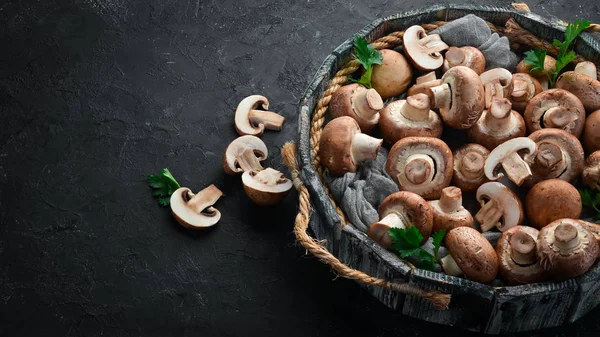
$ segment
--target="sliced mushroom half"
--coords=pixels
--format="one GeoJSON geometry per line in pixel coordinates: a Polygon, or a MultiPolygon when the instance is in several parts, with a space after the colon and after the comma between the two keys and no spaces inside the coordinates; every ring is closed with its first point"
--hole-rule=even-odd
{"type": "Polygon", "coordinates": [[[213,226],[221,219],[221,213],[213,206],[223,194],[215,185],[211,185],[194,195],[189,188],[183,187],[179,188],[171,195],[170,202],[171,211],[178,223],[185,227],[193,229],[201,229],[213,226]]]}
{"type": "Polygon", "coordinates": [[[230,175],[240,174],[246,171],[261,171],[263,168],[260,162],[266,159],[268,155],[268,150],[264,142],[256,136],[246,135],[237,138],[229,144],[223,156],[222,163],[225,172],[230,175]]]}
{"type": "Polygon", "coordinates": [[[279,131],[281,130],[285,119],[284,117],[274,112],[266,111],[269,107],[269,102],[266,97],[259,95],[252,95],[243,99],[239,104],[235,113],[235,127],[237,132],[241,135],[250,135],[261,136],[265,129],[279,131]],[[258,110],[259,106],[266,110],[258,110]]]}
{"type": "Polygon", "coordinates": [[[260,171],[247,171],[243,173],[242,178],[243,186],[247,196],[257,205],[266,206],[272,206],[278,204],[287,196],[293,185],[291,180],[286,178],[280,171],[271,168],[267,168],[260,171]]]}
{"type": "Polygon", "coordinates": [[[532,175],[531,169],[529,164],[536,151],[536,145],[534,141],[526,137],[519,137],[507,141],[496,147],[490,154],[485,163],[485,173],[487,178],[491,180],[498,180],[504,176],[503,172],[498,172],[500,166],[502,167],[511,181],[520,186],[524,181],[532,175]],[[522,158],[520,152],[526,152],[522,158]]]}
{"type": "Polygon", "coordinates": [[[512,75],[513,77],[513,90],[509,98],[512,104],[512,108],[517,111],[523,113],[531,99],[537,95],[542,91],[542,88],[538,80],[537,80],[528,74],[524,73],[516,73],[512,75]]]}
{"type": "Polygon", "coordinates": [[[485,103],[486,109],[490,109],[494,97],[499,98],[509,98],[513,90],[512,73],[506,69],[502,68],[493,68],[479,75],[484,86],[485,96],[485,103]]]}
{"type": "Polygon", "coordinates": [[[408,28],[404,33],[403,40],[404,50],[407,56],[416,68],[423,71],[429,71],[438,69],[442,66],[444,59],[440,52],[449,48],[447,44],[443,42],[438,34],[432,34],[428,35],[422,27],[418,25],[415,25],[408,28]]]}
{"type": "Polygon", "coordinates": [[[476,198],[482,207],[475,216],[475,219],[480,225],[482,232],[486,232],[495,227],[499,230],[503,231],[520,224],[523,220],[523,207],[521,201],[514,192],[504,185],[498,182],[487,182],[479,187],[476,194],[476,198]]]}

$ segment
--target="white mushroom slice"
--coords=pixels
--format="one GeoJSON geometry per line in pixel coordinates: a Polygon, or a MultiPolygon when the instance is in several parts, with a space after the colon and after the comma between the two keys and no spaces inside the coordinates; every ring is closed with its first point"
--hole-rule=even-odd
{"type": "Polygon", "coordinates": [[[497,170],[500,164],[505,171],[509,179],[519,186],[529,177],[532,175],[530,163],[536,150],[536,143],[527,137],[519,137],[507,141],[496,147],[490,154],[485,163],[484,171],[488,179],[496,181],[505,175],[497,170]],[[519,152],[524,150],[528,152],[522,159],[519,152]]]}
{"type": "Polygon", "coordinates": [[[183,187],[176,190],[171,196],[170,201],[170,205],[173,215],[180,224],[185,227],[195,229],[201,229],[213,226],[220,220],[221,214],[218,210],[212,207],[223,194],[215,185],[211,185],[196,194],[192,193],[189,188],[183,187]]]}
{"type": "Polygon", "coordinates": [[[271,168],[267,168],[261,171],[246,171],[242,176],[242,182],[247,196],[255,203],[262,206],[271,206],[280,203],[290,191],[293,185],[291,180],[286,178],[280,171],[271,168]]]}
{"type": "Polygon", "coordinates": [[[235,113],[235,127],[237,132],[241,135],[250,135],[261,136],[265,129],[280,131],[282,128],[285,118],[274,112],[269,111],[257,110],[260,105],[263,109],[267,110],[269,106],[269,102],[266,97],[259,95],[252,95],[243,99],[239,104],[235,113]]]}
{"type": "Polygon", "coordinates": [[[405,32],[403,38],[405,53],[414,65],[420,70],[429,71],[437,69],[442,66],[444,59],[440,52],[449,48],[447,44],[443,42],[438,34],[427,35],[424,29],[420,25],[415,25],[408,28],[405,32]]]}
{"type": "Polygon", "coordinates": [[[260,162],[266,159],[268,155],[268,150],[264,142],[259,138],[254,136],[246,135],[237,138],[229,144],[223,156],[222,163],[224,169],[227,174],[233,175],[253,170],[258,171],[262,170],[263,168],[260,162]]]}
{"type": "Polygon", "coordinates": [[[491,107],[494,97],[501,98],[509,98],[512,92],[513,86],[512,77],[512,73],[506,69],[502,68],[495,68],[485,72],[480,75],[481,80],[484,86],[486,109],[491,107]]]}
{"type": "Polygon", "coordinates": [[[475,219],[480,225],[482,232],[486,232],[496,226],[501,232],[506,230],[521,223],[523,219],[523,207],[521,202],[514,192],[504,185],[497,182],[487,182],[479,187],[476,194],[476,198],[482,207],[475,216],[475,219]]]}

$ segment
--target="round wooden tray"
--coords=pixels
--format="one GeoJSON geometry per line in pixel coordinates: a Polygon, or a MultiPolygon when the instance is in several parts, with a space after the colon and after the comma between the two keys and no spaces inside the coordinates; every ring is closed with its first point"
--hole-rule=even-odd
{"type": "MultiPolygon", "coordinates": [[[[490,334],[524,331],[557,326],[570,323],[583,316],[600,303],[600,264],[596,263],[587,273],[579,277],[560,282],[548,282],[519,286],[495,287],[459,278],[415,268],[381,247],[351,225],[342,227],[334,205],[312,165],[311,142],[311,119],[318,101],[328,87],[336,72],[351,59],[353,47],[352,37],[336,48],[325,60],[299,103],[299,124],[298,159],[301,179],[309,192],[315,212],[311,213],[309,225],[317,240],[324,240],[324,247],[346,265],[375,277],[394,282],[414,284],[423,289],[436,290],[453,295],[448,310],[438,310],[427,300],[421,297],[406,295],[382,287],[364,286],[369,292],[387,306],[409,316],[432,322],[490,334]]],[[[511,17],[523,28],[548,41],[562,38],[564,27],[558,20],[544,18],[529,12],[515,9],[473,5],[439,5],[375,20],[356,34],[372,41],[396,31],[404,30],[413,25],[429,23],[440,20],[450,21],[470,14],[474,14],[498,26],[503,26],[511,17]]],[[[600,64],[600,33],[584,33],[574,49],[580,55],[596,64],[600,64]]]]}

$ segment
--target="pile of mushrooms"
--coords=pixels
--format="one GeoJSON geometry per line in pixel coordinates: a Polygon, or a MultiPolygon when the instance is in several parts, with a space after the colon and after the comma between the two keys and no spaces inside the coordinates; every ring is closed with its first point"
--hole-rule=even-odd
{"type": "MultiPolygon", "coordinates": [[[[374,160],[382,147],[389,150],[385,170],[401,191],[388,196],[379,207],[379,220],[371,225],[366,235],[387,250],[393,245],[388,229],[415,226],[426,242],[434,232],[447,231],[443,244],[448,255],[437,258],[442,271],[448,275],[465,277],[478,282],[513,285],[575,277],[585,273],[599,257],[600,225],[579,219],[584,212],[578,187],[585,186],[593,190],[600,190],[600,85],[595,64],[584,61],[562,73],[552,89],[546,75],[521,62],[514,73],[507,69],[488,67],[484,56],[477,48],[469,46],[449,46],[436,34],[427,34],[421,26],[412,26],[405,31],[402,50],[382,50],[383,64],[374,66],[372,89],[356,83],[344,85],[333,93],[328,109],[331,119],[325,126],[321,135],[318,154],[322,165],[333,178],[356,171],[363,162],[374,160]],[[497,240],[488,240],[495,231],[497,240]]],[[[237,160],[238,170],[255,170],[264,158],[242,155],[237,160]]],[[[553,70],[556,60],[547,55],[545,67],[553,70]]]]}

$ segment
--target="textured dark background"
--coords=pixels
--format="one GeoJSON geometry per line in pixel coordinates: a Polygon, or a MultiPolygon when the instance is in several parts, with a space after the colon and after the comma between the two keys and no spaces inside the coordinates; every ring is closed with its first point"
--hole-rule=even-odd
{"type": "MultiPolygon", "coordinates": [[[[323,1],[77,0],[9,1],[0,3],[0,336],[36,335],[51,336],[144,336],[148,335],[239,336],[360,336],[425,335],[469,336],[474,334],[405,317],[382,306],[352,281],[339,279],[295,244],[292,229],[297,204],[295,192],[276,209],[254,207],[245,196],[239,178],[225,176],[219,163],[226,144],[236,137],[232,122],[235,105],[248,94],[263,94],[270,99],[272,108],[288,118],[281,133],[267,132],[263,137],[271,152],[268,165],[282,169],[279,151],[284,141],[296,138],[296,104],[319,64],[335,47],[375,18],[440,2],[430,1],[323,1]],[[227,194],[217,205],[224,215],[217,227],[201,233],[185,230],[173,220],[168,210],[157,205],[143,175],[157,172],[164,167],[168,167],[182,184],[198,191],[213,182],[227,194]]],[[[528,3],[534,12],[571,21],[579,16],[600,23],[599,5],[594,1],[542,1],[528,3]]],[[[600,307],[569,327],[521,335],[542,336],[585,336],[600,330],[600,307]]],[[[487,1],[483,3],[507,6],[509,1],[487,1]]]]}

